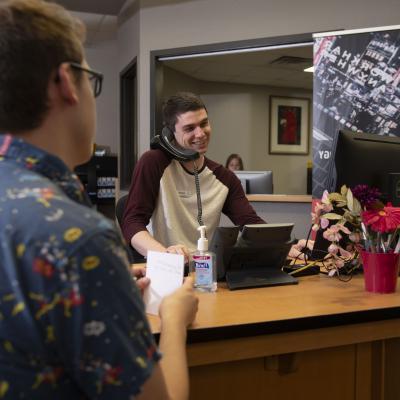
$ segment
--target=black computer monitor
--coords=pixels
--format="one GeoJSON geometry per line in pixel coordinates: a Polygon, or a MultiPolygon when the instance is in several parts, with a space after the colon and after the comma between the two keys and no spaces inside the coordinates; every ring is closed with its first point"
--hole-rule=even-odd
{"type": "Polygon", "coordinates": [[[278,224],[257,224],[245,225],[241,233],[238,226],[224,227],[217,227],[213,237],[210,243],[210,250],[217,254],[217,276],[219,280],[224,279],[225,275],[228,270],[241,270],[244,268],[256,267],[261,265],[270,267],[277,266],[280,268],[283,265],[292,243],[291,234],[294,224],[292,223],[282,223],[278,224]]]}
{"type": "Polygon", "coordinates": [[[235,171],[235,173],[240,180],[244,190],[246,194],[273,194],[273,175],[272,171],[235,171]]]}
{"type": "Polygon", "coordinates": [[[343,184],[350,188],[360,184],[365,184],[369,186],[378,188],[387,200],[395,203],[393,196],[393,190],[390,189],[390,182],[394,175],[400,173],[400,137],[381,136],[369,133],[359,133],[346,130],[340,130],[334,138],[328,182],[328,191],[338,191],[343,184]]]}

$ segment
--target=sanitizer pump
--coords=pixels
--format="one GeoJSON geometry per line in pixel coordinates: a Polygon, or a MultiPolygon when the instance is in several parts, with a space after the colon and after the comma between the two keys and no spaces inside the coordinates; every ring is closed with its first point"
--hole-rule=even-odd
{"type": "Polygon", "coordinates": [[[200,237],[198,240],[198,245],[197,250],[192,254],[191,267],[191,271],[194,276],[195,284],[194,284],[197,289],[202,291],[213,292],[217,290],[216,257],[214,253],[208,251],[208,241],[206,237],[206,226],[201,226],[197,229],[200,231],[200,237]]]}

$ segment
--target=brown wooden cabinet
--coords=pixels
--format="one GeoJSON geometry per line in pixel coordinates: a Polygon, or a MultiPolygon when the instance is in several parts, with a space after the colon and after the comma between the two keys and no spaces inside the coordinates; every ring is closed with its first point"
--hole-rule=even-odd
{"type": "MultiPolygon", "coordinates": [[[[230,291],[221,286],[217,293],[200,293],[199,311],[195,322],[188,332],[187,354],[190,369],[191,399],[307,400],[400,400],[400,385],[397,377],[400,365],[400,294],[374,294],[364,291],[363,276],[354,276],[352,280],[346,283],[324,276],[301,277],[298,285],[230,291]]],[[[160,320],[154,316],[149,316],[153,332],[157,335],[160,328],[160,320]]]]}

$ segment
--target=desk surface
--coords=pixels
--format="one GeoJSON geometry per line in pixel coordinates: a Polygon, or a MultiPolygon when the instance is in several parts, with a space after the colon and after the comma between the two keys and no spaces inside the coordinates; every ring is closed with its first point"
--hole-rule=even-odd
{"type": "MultiPolygon", "coordinates": [[[[256,335],[289,332],[358,323],[391,319],[400,317],[400,292],[389,294],[377,294],[366,292],[362,275],[354,276],[350,282],[342,282],[335,278],[331,278],[324,275],[299,278],[299,285],[294,285],[230,291],[221,283],[216,293],[199,293],[199,310],[194,323],[188,331],[188,342],[195,342],[252,336],[256,335]]],[[[153,333],[157,334],[160,330],[160,321],[158,317],[148,315],[153,333]]]]}

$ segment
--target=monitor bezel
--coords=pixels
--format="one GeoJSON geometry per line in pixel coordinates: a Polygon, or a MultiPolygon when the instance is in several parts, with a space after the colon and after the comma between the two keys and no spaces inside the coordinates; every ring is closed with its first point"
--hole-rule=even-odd
{"type": "Polygon", "coordinates": [[[273,194],[273,170],[261,170],[257,171],[243,170],[241,171],[234,171],[235,174],[241,182],[243,188],[246,194],[273,194]],[[256,191],[251,188],[253,180],[253,185],[257,185],[257,177],[261,180],[265,179],[268,186],[265,190],[260,191],[256,191]]]}

